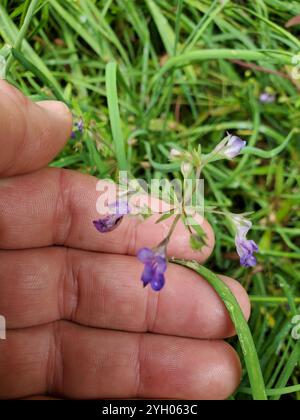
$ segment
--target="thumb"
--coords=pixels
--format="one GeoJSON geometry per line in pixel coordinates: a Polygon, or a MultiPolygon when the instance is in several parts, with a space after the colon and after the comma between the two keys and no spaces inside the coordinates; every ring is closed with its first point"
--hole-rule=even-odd
{"type": "Polygon", "coordinates": [[[18,90],[4,81],[0,79],[0,145],[1,149],[0,160],[0,176],[8,176],[30,172],[39,169],[48,164],[63,147],[70,135],[72,128],[72,117],[70,111],[64,103],[56,101],[47,101],[34,103],[27,98],[18,90]]]}

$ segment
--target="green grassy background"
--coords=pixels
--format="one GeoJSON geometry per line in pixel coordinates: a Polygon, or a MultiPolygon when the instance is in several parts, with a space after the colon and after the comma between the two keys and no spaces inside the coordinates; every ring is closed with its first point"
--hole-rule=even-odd
{"type": "MultiPolygon", "coordinates": [[[[72,109],[75,121],[82,117],[84,121],[84,134],[72,139],[52,165],[71,168],[100,177],[115,177],[119,167],[129,169],[133,175],[147,179],[178,175],[178,169],[168,162],[168,153],[173,146],[191,149],[200,143],[204,151],[208,152],[224,137],[227,130],[247,140],[249,145],[266,151],[260,155],[245,155],[234,162],[219,162],[205,170],[207,204],[236,212],[253,212],[254,229],[252,235],[260,247],[259,264],[253,271],[239,267],[230,227],[212,215],[207,215],[216,232],[216,249],[207,266],[213,270],[239,279],[251,296],[253,309],[250,325],[270,399],[300,399],[299,373],[300,343],[291,338],[291,319],[300,312],[299,286],[300,282],[300,130],[300,79],[292,78],[293,58],[300,50],[300,24],[286,27],[287,21],[300,14],[300,1],[270,0],[233,1],[189,0],[142,0],[14,1],[0,1],[0,54],[9,57],[9,45],[16,47],[10,59],[7,79],[35,100],[57,98],[65,101],[72,109]],[[112,90],[109,110],[106,94],[106,64],[112,61],[118,62],[117,82],[118,98],[112,90]],[[277,95],[275,103],[263,106],[259,101],[259,95],[266,90],[277,95]],[[294,128],[293,135],[280,154],[274,153],[294,128]],[[120,119],[115,107],[119,103],[120,119]]],[[[242,384],[234,399],[251,398],[246,369],[242,384]]],[[[107,82],[113,85],[113,68],[108,68],[107,82]]]]}

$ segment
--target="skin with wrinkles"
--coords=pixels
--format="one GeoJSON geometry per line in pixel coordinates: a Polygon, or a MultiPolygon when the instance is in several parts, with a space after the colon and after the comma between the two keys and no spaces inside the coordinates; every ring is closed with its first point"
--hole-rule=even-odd
{"type": "MultiPolygon", "coordinates": [[[[157,294],[150,287],[142,289],[139,279],[143,264],[133,257],[142,246],[150,249],[161,240],[172,219],[156,225],[154,216],[142,224],[134,218],[125,216],[119,228],[101,237],[91,222],[100,218],[95,206],[98,195],[96,188],[97,180],[87,175],[46,166],[64,146],[72,132],[72,117],[65,105],[55,101],[33,104],[14,88],[0,80],[0,141],[1,145],[0,166],[0,312],[7,320],[7,340],[0,340],[0,398],[157,398],[224,399],[233,393],[240,381],[241,367],[236,352],[223,340],[234,334],[233,326],[223,304],[210,286],[201,278],[187,269],[170,264],[166,276],[168,287],[157,294]]],[[[214,237],[211,227],[206,221],[203,226],[209,242],[200,254],[190,250],[188,233],[181,223],[176,228],[173,240],[168,249],[169,255],[204,262],[213,251],[214,237]]],[[[249,300],[243,288],[233,279],[223,276],[223,280],[235,294],[247,319],[250,312],[249,300]]]]}

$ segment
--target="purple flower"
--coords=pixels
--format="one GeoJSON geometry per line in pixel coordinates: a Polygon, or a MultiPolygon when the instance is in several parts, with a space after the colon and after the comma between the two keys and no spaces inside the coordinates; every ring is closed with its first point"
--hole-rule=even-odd
{"type": "Polygon", "coordinates": [[[252,226],[252,223],[242,215],[232,215],[232,219],[235,225],[237,230],[236,232],[235,241],[237,252],[240,258],[240,263],[245,267],[254,267],[257,263],[257,259],[253,254],[259,251],[257,244],[252,240],[247,240],[246,236],[252,226]]]}
{"type": "Polygon", "coordinates": [[[236,136],[231,136],[230,134],[228,142],[223,151],[223,153],[227,158],[231,159],[235,157],[240,154],[241,150],[246,146],[246,141],[243,140],[236,136]]]}
{"type": "Polygon", "coordinates": [[[75,128],[71,133],[71,138],[74,139],[76,138],[76,128],[77,130],[81,135],[83,132],[84,127],[82,118],[81,117],[79,121],[75,123],[75,128]]]}
{"type": "Polygon", "coordinates": [[[79,132],[82,133],[83,131],[84,126],[83,124],[83,120],[81,117],[80,120],[75,124],[79,132]]]}
{"type": "Polygon", "coordinates": [[[154,291],[160,291],[165,283],[165,278],[164,274],[167,269],[167,262],[166,258],[165,247],[162,247],[157,249],[152,250],[148,248],[144,248],[140,249],[137,255],[138,259],[145,265],[143,273],[141,279],[143,284],[145,288],[149,283],[154,291]]]}
{"type": "Polygon", "coordinates": [[[233,159],[235,157],[240,154],[241,150],[245,147],[247,143],[243,140],[236,136],[234,136],[228,133],[227,137],[219,143],[215,149],[214,149],[213,153],[218,155],[221,157],[229,159],[233,159]]]}
{"type": "Polygon", "coordinates": [[[111,231],[118,227],[122,220],[124,215],[126,215],[130,213],[130,209],[128,203],[124,201],[118,201],[108,206],[110,210],[110,214],[107,215],[100,219],[93,221],[93,223],[95,227],[98,231],[102,233],[106,233],[111,231]]]}
{"type": "Polygon", "coordinates": [[[265,92],[260,95],[259,99],[262,104],[270,104],[275,102],[276,98],[276,96],[268,93],[266,92],[265,92]]]}
{"type": "Polygon", "coordinates": [[[252,240],[248,240],[243,236],[237,235],[235,240],[236,244],[237,251],[240,257],[240,263],[245,267],[253,267],[257,264],[257,260],[253,253],[258,251],[259,250],[257,244],[252,240]]]}

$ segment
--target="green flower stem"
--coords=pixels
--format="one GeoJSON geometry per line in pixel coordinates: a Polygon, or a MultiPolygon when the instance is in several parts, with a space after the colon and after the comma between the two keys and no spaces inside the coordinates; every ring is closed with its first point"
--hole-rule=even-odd
{"type": "Polygon", "coordinates": [[[168,244],[168,242],[169,242],[172,235],[173,234],[176,227],[181,217],[180,213],[179,215],[176,216],[171,226],[167,236],[163,241],[162,243],[164,243],[168,244]]]}
{"type": "Polygon", "coordinates": [[[174,260],[173,262],[191,269],[207,280],[210,285],[214,288],[224,303],[229,313],[234,324],[240,341],[249,378],[254,400],[267,400],[267,396],[263,377],[257,353],[250,330],[238,303],[235,297],[227,286],[218,277],[218,276],[206,268],[195,262],[192,262],[180,260],[174,260]]]}
{"type": "MultiPolygon", "coordinates": [[[[282,142],[279,146],[270,150],[263,150],[253,147],[248,146],[243,150],[242,150],[241,154],[249,154],[260,157],[266,159],[270,159],[276,156],[282,152],[288,145],[294,134],[295,134],[299,131],[294,128],[289,134],[282,142]]],[[[165,172],[180,171],[181,163],[175,162],[163,164],[154,161],[152,157],[151,147],[149,143],[145,142],[145,146],[147,155],[149,161],[155,170],[156,169],[165,172]]],[[[215,159],[218,160],[219,158],[215,159]]],[[[292,257],[295,258],[297,257],[292,257]]]]}
{"type": "Polygon", "coordinates": [[[269,151],[260,149],[255,147],[248,146],[240,153],[244,154],[248,154],[257,156],[266,159],[270,159],[276,156],[282,152],[285,149],[295,133],[299,130],[293,129],[282,143],[277,147],[269,151]]]}

